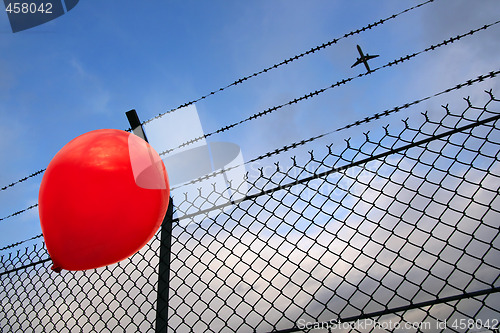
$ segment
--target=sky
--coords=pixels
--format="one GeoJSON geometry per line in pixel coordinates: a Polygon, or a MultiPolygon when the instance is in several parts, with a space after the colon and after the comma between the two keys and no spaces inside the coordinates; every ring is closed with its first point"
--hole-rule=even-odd
{"type": "MultiPolygon", "coordinates": [[[[367,25],[423,2],[394,0],[372,1],[283,0],[229,1],[168,1],[82,1],[68,13],[50,22],[28,30],[12,33],[6,13],[0,13],[0,146],[0,188],[48,166],[51,159],[67,142],[84,133],[101,128],[128,129],[126,111],[136,109],[141,120],[146,120],[198,98],[247,76],[367,25]]],[[[331,131],[373,114],[423,98],[500,68],[499,23],[485,30],[392,67],[384,68],[308,99],[210,137],[206,142],[228,142],[238,145],[244,162],[285,145],[331,131]]],[[[335,44],[213,95],[195,104],[201,127],[208,133],[342,80],[366,72],[363,66],[351,67],[358,56],[356,45],[360,45],[365,53],[378,54],[370,63],[372,69],[499,19],[500,2],[493,0],[436,0],[365,32],[342,39],[335,44]]],[[[412,114],[441,109],[440,105],[449,103],[451,108],[464,109],[463,97],[470,96],[473,103],[481,104],[487,97],[482,91],[492,89],[500,94],[499,79],[489,80],[437,97],[390,117],[335,134],[265,162],[262,166],[278,161],[290,164],[289,156],[331,144],[338,145],[349,137],[359,137],[362,131],[375,130],[389,123],[396,123],[412,114]]],[[[42,233],[37,208],[0,222],[0,248],[42,233]]],[[[0,192],[0,218],[37,203],[41,174],[0,192]]],[[[166,116],[145,125],[146,134],[169,137],[187,137],[185,132],[169,127],[170,134],[161,133],[170,119],[166,116]]],[[[246,170],[255,174],[256,167],[246,170]]]]}

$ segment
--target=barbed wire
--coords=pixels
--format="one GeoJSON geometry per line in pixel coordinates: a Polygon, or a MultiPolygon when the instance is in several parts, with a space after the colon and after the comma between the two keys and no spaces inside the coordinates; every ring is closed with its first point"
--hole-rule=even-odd
{"type": "Polygon", "coordinates": [[[432,45],[425,49],[399,58],[389,62],[368,72],[362,73],[356,76],[350,77],[337,82],[327,87],[315,91],[276,106],[271,107],[263,111],[254,114],[240,121],[227,125],[216,130],[189,140],[175,147],[163,151],[158,155],[162,156],[181,148],[185,147],[216,134],[222,133],[242,124],[256,119],[272,113],[282,108],[319,95],[333,88],[344,85],[358,78],[370,75],[382,69],[400,64],[414,58],[419,55],[427,52],[435,50],[440,47],[453,43],[467,36],[471,36],[480,31],[500,23],[500,20],[493,23],[485,25],[479,28],[471,30],[466,33],[452,37],[434,45],[432,45]]]}
{"type": "MultiPolygon", "coordinates": [[[[331,131],[296,142],[286,145],[258,156],[244,163],[219,170],[197,178],[175,187],[170,188],[172,191],[183,187],[207,180],[218,175],[243,166],[294,149],[332,134],[379,119],[411,107],[412,106],[428,100],[435,97],[460,89],[466,86],[470,86],[476,83],[481,82],[489,78],[494,78],[500,73],[500,69],[499,69],[477,77],[458,84],[452,87],[439,92],[413,101],[400,106],[398,106],[379,112],[367,117],[331,131]]],[[[488,93],[492,98],[492,89],[484,92],[488,93]]]]}
{"type": "MultiPolygon", "coordinates": [[[[175,108],[142,122],[143,125],[151,122],[162,117],[167,114],[198,102],[225,90],[230,87],[240,84],[249,79],[268,72],[281,66],[292,62],[307,55],[312,54],[318,51],[326,48],[345,38],[355,35],[378,26],[403,14],[418,8],[435,1],[436,0],[429,0],[406,9],[390,16],[367,25],[359,29],[351,31],[338,38],[334,38],[333,40],[314,47],[307,51],[289,58],[271,66],[235,81],[221,88],[194,100],[187,102],[175,108]]],[[[0,187],[0,192],[15,185],[23,182],[31,178],[44,172],[47,168],[44,168],[1,188],[0,187]]],[[[130,127],[124,131],[131,132],[130,127]]]]}
{"type": "MultiPolygon", "coordinates": [[[[440,47],[446,45],[451,44],[467,36],[471,36],[480,31],[485,30],[499,23],[500,23],[500,19],[498,21],[485,25],[481,27],[445,40],[437,44],[429,46],[425,49],[389,62],[382,66],[376,68],[369,72],[363,73],[356,76],[347,78],[337,82],[325,88],[320,89],[280,105],[269,108],[267,110],[257,113],[238,122],[228,125],[217,130],[190,140],[183,143],[176,147],[161,152],[160,156],[171,152],[175,150],[186,146],[216,134],[224,132],[241,124],[254,119],[264,116],[282,108],[285,106],[294,104],[306,99],[314,97],[328,90],[345,84],[357,78],[366,76],[385,68],[400,64],[413,58],[423,53],[435,50],[440,47]]],[[[36,204],[11,214],[5,217],[0,218],[0,222],[4,220],[15,216],[37,207],[39,205],[36,204]]],[[[481,76],[474,80],[474,82],[483,80],[488,76],[481,76]]],[[[490,76],[495,76],[498,72],[490,72],[490,76]]],[[[450,91],[457,88],[449,88],[450,91]]],[[[469,85],[468,81],[465,85],[469,85]]]]}
{"type": "Polygon", "coordinates": [[[27,176],[16,181],[5,186],[1,188],[0,187],[0,191],[3,191],[7,189],[25,181],[42,173],[47,169],[45,168],[40,170],[39,170],[27,176]]]}
{"type": "MultiPolygon", "coordinates": [[[[335,133],[382,118],[403,110],[430,99],[462,88],[466,86],[470,86],[476,83],[481,82],[487,79],[494,78],[500,73],[500,69],[495,71],[490,71],[489,73],[477,76],[475,79],[470,79],[462,83],[457,84],[440,92],[418,99],[400,106],[393,107],[384,111],[373,114],[373,115],[328,132],[286,145],[258,156],[244,163],[224,169],[218,170],[206,175],[197,178],[178,186],[171,188],[171,192],[185,186],[201,182],[218,175],[240,167],[291,150],[295,149],[306,144],[335,133]]],[[[11,244],[0,249],[0,251],[17,246],[32,240],[44,236],[40,234],[30,238],[11,244]]],[[[38,206],[38,203],[27,208],[0,219],[0,221],[23,213],[38,206]]],[[[491,89],[485,92],[490,95],[490,99],[495,100],[491,89]]]]}
{"type": "Polygon", "coordinates": [[[225,86],[220,88],[189,102],[187,102],[177,107],[163,113],[161,113],[154,117],[143,122],[142,124],[146,124],[152,121],[160,118],[167,114],[171,113],[205,99],[210,96],[214,95],[225,90],[230,87],[240,84],[247,80],[292,62],[307,55],[312,54],[335,44],[341,40],[381,25],[390,20],[394,19],[403,14],[418,8],[435,1],[436,0],[429,0],[392,15],[384,19],[381,19],[356,30],[351,31],[338,38],[335,38],[330,41],[314,47],[304,52],[284,60],[279,63],[273,65],[252,74],[239,79],[225,86]]]}
{"type": "Polygon", "coordinates": [[[29,241],[41,238],[43,237],[43,234],[39,234],[39,235],[34,236],[28,239],[21,241],[5,246],[1,248],[0,247],[0,251],[4,251],[4,250],[12,248],[22,244],[29,241]]]}
{"type": "Polygon", "coordinates": [[[15,212],[9,215],[2,218],[0,218],[0,221],[2,221],[12,217],[16,216],[32,209],[37,207],[38,205],[38,203],[35,204],[30,206],[26,208],[15,212]]]}
{"type": "MultiPolygon", "coordinates": [[[[216,134],[224,132],[245,122],[253,120],[278,110],[286,106],[291,105],[318,95],[328,90],[345,84],[355,79],[369,75],[381,69],[393,66],[409,60],[420,54],[434,50],[442,46],[447,45],[459,40],[464,37],[473,35],[479,31],[488,29],[490,27],[499,23],[500,21],[497,21],[493,23],[485,25],[483,27],[471,30],[467,33],[455,36],[435,45],[433,45],[421,51],[394,60],[382,66],[376,68],[368,72],[344,79],[333,84],[331,86],[320,89],[280,105],[269,108],[267,110],[254,114],[251,116],[238,122],[225,126],[215,131],[203,135],[187,141],[173,148],[171,148],[161,152],[159,156],[164,155],[209,137],[216,134]]],[[[40,174],[44,172],[47,168],[44,168],[33,173],[0,189],[2,191],[14,186],[40,174]]],[[[172,111],[170,111],[161,115],[143,122],[142,124],[148,123],[172,111]]],[[[187,103],[182,106],[188,106],[204,98],[201,98],[195,101],[187,103]]],[[[359,32],[358,30],[345,35],[343,36],[352,35],[359,32]]],[[[425,3],[418,5],[420,6],[435,0],[430,0],[425,3]]],[[[17,215],[16,212],[9,217],[17,215]]],[[[35,208],[33,206],[27,209],[35,208]]],[[[2,218],[1,221],[6,218],[2,218]]]]}

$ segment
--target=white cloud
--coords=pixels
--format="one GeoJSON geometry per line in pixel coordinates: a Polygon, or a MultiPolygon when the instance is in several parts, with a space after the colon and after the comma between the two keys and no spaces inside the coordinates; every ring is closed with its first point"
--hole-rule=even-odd
{"type": "Polygon", "coordinates": [[[112,94],[110,90],[106,88],[102,80],[98,74],[94,74],[91,70],[87,69],[85,65],[75,57],[74,57],[69,60],[69,64],[73,70],[73,76],[75,80],[72,84],[74,89],[78,89],[78,100],[81,104],[78,104],[78,109],[93,113],[104,114],[110,114],[112,110],[110,110],[110,103],[112,100],[112,94]]]}

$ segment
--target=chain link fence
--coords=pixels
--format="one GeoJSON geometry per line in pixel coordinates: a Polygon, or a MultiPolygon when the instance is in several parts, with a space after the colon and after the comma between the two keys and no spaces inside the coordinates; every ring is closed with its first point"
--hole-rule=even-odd
{"type": "MultiPolygon", "coordinates": [[[[174,196],[175,211],[172,223],[167,328],[167,332],[433,332],[498,331],[500,315],[500,239],[500,162],[499,101],[488,91],[486,103],[476,107],[466,98],[466,107],[457,112],[446,106],[347,140],[343,145],[331,145],[283,163],[253,165],[245,180],[226,189],[199,190],[197,197],[174,196]]],[[[160,232],[146,247],[129,259],[112,266],[90,271],[53,273],[50,269],[50,260],[44,246],[36,245],[2,256],[0,326],[3,332],[154,332],[157,320],[158,276],[160,237],[160,232]]]]}

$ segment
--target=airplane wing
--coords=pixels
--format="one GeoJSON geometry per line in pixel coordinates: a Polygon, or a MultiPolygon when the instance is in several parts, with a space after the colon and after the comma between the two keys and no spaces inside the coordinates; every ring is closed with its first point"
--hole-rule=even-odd
{"type": "Polygon", "coordinates": [[[363,62],[363,60],[359,58],[357,60],[351,67],[352,68],[358,65],[363,62]]]}
{"type": "Polygon", "coordinates": [[[368,60],[378,57],[380,55],[367,55],[366,54],[365,59],[368,60]]]}

